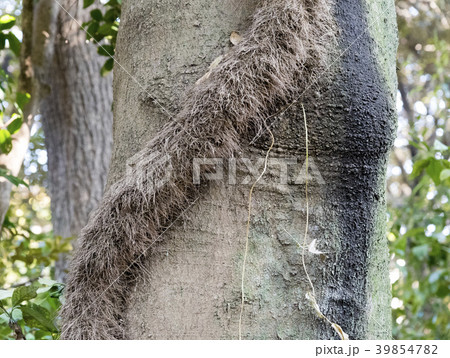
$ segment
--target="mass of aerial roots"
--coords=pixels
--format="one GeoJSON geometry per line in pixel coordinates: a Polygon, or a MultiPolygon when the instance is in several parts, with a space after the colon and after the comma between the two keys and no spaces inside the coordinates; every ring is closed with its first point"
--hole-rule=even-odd
{"type": "Polygon", "coordinates": [[[130,288],[140,271],[139,266],[166,227],[187,208],[197,190],[192,181],[193,157],[229,157],[240,150],[240,143],[251,134],[265,129],[265,119],[292,101],[326,68],[331,48],[335,48],[336,31],[331,10],[331,0],[270,0],[262,2],[241,42],[227,53],[208,78],[194,86],[185,95],[179,112],[145,147],[134,159],[134,164],[127,175],[109,188],[98,208],[92,213],[88,223],[79,236],[77,249],[71,264],[65,294],[65,302],[61,312],[62,322],[61,339],[127,339],[124,318],[130,288]],[[168,168],[167,158],[170,158],[171,174],[167,181],[166,173],[168,168]]]}

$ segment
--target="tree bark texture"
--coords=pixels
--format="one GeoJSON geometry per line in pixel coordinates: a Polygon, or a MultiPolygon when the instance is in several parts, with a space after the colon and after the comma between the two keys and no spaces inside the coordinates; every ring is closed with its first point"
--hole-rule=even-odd
{"type": "MultiPolygon", "coordinates": [[[[98,203],[102,196],[108,170],[112,145],[112,76],[100,77],[100,69],[105,60],[97,54],[97,46],[92,43],[87,43],[84,31],[80,28],[80,24],[88,19],[90,9],[82,9],[83,1],[59,1],[60,5],[52,0],[41,0],[35,7],[35,28],[39,28],[39,22],[47,23],[47,31],[35,31],[35,36],[44,42],[43,51],[34,62],[34,69],[37,82],[39,107],[43,122],[48,159],[49,190],[51,198],[53,231],[55,235],[75,238],[86,223],[90,212],[98,203]]],[[[63,280],[68,258],[64,257],[56,264],[56,279],[63,280]]]]}
{"type": "MultiPolygon", "coordinates": [[[[395,58],[397,39],[394,4],[392,0],[337,0],[334,11],[340,29],[338,54],[316,84],[306,89],[300,101],[274,120],[273,130],[275,145],[270,155],[272,159],[295,158],[300,165],[305,161],[305,138],[304,119],[300,103],[304,103],[309,134],[309,155],[324,181],[312,180],[309,186],[309,232],[307,244],[315,240],[322,255],[307,253],[305,260],[321,310],[330,320],[340,325],[352,339],[387,339],[391,337],[390,295],[386,232],[385,170],[396,127],[395,96],[396,87],[395,58]]],[[[150,258],[129,303],[126,328],[131,339],[237,339],[241,299],[241,274],[245,244],[249,189],[255,177],[245,184],[213,183],[190,209],[168,230],[150,258]]],[[[206,73],[210,63],[232,46],[229,40],[232,31],[243,33],[259,1],[226,0],[213,2],[205,0],[124,1],[116,53],[121,66],[114,69],[114,150],[108,182],[113,183],[125,174],[127,161],[170,119],[160,105],[176,113],[180,95],[206,73]]],[[[338,339],[331,327],[317,316],[305,296],[309,289],[297,241],[302,243],[306,219],[305,184],[280,185],[279,168],[269,165],[264,181],[255,187],[249,239],[249,247],[244,285],[246,298],[242,325],[243,339],[338,339]]],[[[255,162],[266,154],[271,138],[265,133],[240,155],[255,162]]]]}

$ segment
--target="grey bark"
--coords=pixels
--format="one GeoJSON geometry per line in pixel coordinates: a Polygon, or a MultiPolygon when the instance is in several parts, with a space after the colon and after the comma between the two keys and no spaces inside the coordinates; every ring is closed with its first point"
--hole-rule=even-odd
{"type": "MultiPolygon", "coordinates": [[[[100,77],[100,69],[105,60],[97,54],[96,44],[86,43],[86,37],[79,24],[87,20],[91,9],[82,9],[82,1],[59,1],[65,11],[54,0],[40,0],[36,7],[35,27],[39,27],[38,21],[46,23],[48,28],[46,33],[35,31],[36,36],[45,43],[43,52],[34,63],[34,67],[38,90],[37,96],[45,134],[45,141],[48,154],[48,177],[51,200],[53,229],[56,236],[76,238],[82,227],[86,225],[89,213],[96,206],[102,195],[106,179],[112,144],[112,76],[100,77]]],[[[56,279],[63,281],[67,264],[67,257],[62,257],[56,265],[56,279]]]]}
{"type": "MultiPolygon", "coordinates": [[[[341,30],[339,47],[342,54],[314,87],[306,90],[301,100],[305,104],[310,140],[310,153],[325,183],[312,182],[309,190],[310,214],[308,244],[315,240],[323,255],[306,255],[306,265],[315,287],[318,303],[324,314],[339,325],[354,339],[391,338],[387,242],[385,235],[385,171],[396,125],[394,94],[396,86],[395,66],[396,32],[394,3],[390,0],[352,1],[337,0],[336,20],[341,30]]],[[[240,301],[241,272],[244,249],[249,185],[232,185],[216,182],[203,192],[201,197],[164,235],[164,239],[150,258],[129,304],[127,326],[129,337],[136,339],[237,339],[240,301]]],[[[229,37],[232,31],[243,32],[258,1],[227,0],[216,2],[201,0],[184,1],[174,0],[152,1],[137,0],[124,2],[116,54],[122,67],[116,66],[114,74],[114,150],[108,181],[112,184],[126,172],[126,163],[169,119],[159,104],[175,113],[179,95],[206,72],[210,63],[230,46],[229,37]]],[[[276,168],[269,167],[265,183],[255,187],[245,285],[246,300],[244,310],[243,339],[336,339],[336,333],[317,316],[305,298],[309,286],[301,261],[301,251],[294,240],[302,241],[306,219],[304,185],[279,185],[276,168]]],[[[275,145],[271,158],[296,158],[300,164],[305,160],[305,133],[301,108],[295,105],[274,122],[275,145]]],[[[254,161],[265,155],[270,141],[267,133],[241,155],[254,161]]]]}

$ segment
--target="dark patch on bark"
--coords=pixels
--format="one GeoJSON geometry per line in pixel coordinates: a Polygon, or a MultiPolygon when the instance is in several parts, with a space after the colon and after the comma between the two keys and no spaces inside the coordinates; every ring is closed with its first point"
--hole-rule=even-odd
{"type": "MultiPolygon", "coordinates": [[[[378,211],[385,206],[385,187],[379,184],[384,178],[389,152],[395,139],[397,120],[394,98],[379,70],[374,48],[376,44],[370,35],[366,9],[362,1],[340,1],[336,3],[335,15],[340,31],[340,53],[346,51],[340,59],[336,58],[335,70],[324,74],[316,84],[307,89],[299,102],[305,103],[309,134],[309,151],[326,183],[325,190],[309,187],[309,194],[324,205],[323,210],[331,215],[336,212],[340,215],[333,221],[337,223],[339,242],[329,242],[325,245],[337,255],[328,255],[321,270],[312,261],[308,267],[312,277],[322,277],[320,282],[313,282],[319,289],[317,300],[325,315],[332,321],[340,324],[351,339],[367,339],[370,299],[368,295],[368,276],[371,247],[378,239],[375,232],[378,211]]],[[[288,152],[304,159],[305,148],[304,129],[302,108],[298,105],[289,110],[284,117],[276,120],[274,133],[277,140],[275,152],[288,152]],[[282,137],[282,146],[278,143],[282,137]]],[[[311,312],[311,317],[320,327],[317,339],[338,339],[331,327],[311,312]]],[[[267,136],[262,136],[255,145],[263,149],[269,141],[267,136]]],[[[379,327],[389,332],[391,327],[379,327]]],[[[385,267],[386,278],[388,273],[385,267]]]]}

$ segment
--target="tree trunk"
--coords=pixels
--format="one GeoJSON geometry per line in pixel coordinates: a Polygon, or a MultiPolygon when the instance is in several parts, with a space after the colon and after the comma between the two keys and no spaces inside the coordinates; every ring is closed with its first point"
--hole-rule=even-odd
{"type": "MultiPolygon", "coordinates": [[[[58,236],[76,238],[83,226],[87,223],[88,215],[97,205],[102,196],[109,164],[112,144],[112,76],[100,77],[100,69],[105,60],[98,55],[95,44],[87,43],[84,31],[80,29],[80,24],[88,19],[90,9],[82,9],[82,1],[60,1],[61,7],[54,0],[42,0],[35,6],[36,21],[46,22],[49,30],[45,33],[34,31],[45,43],[43,54],[33,63],[38,87],[38,99],[44,127],[46,148],[48,152],[49,180],[49,187],[52,204],[52,219],[54,234],[58,236]]],[[[63,280],[68,259],[63,256],[56,266],[56,279],[63,280]]]]}
{"type": "Polygon", "coordinates": [[[115,146],[109,179],[110,189],[80,237],[80,248],[73,263],[62,314],[63,338],[253,338],[335,338],[338,323],[351,338],[389,338],[390,332],[388,257],[385,235],[385,170],[395,128],[395,14],[390,0],[366,3],[339,1],[334,9],[336,22],[340,29],[339,46],[342,53],[323,70],[335,33],[328,0],[238,1],[209,2],[204,0],[140,2],[124,3],[117,49],[119,66],[115,73],[115,146]],[[197,162],[220,154],[239,158],[216,158],[216,173],[210,164],[205,173],[197,176],[197,162]],[[263,180],[250,187],[271,155],[263,180]],[[215,182],[195,188],[197,179],[216,178],[215,182]],[[230,173],[223,178],[219,164],[226,159],[230,173]],[[165,154],[171,158],[172,176],[168,175],[165,154]],[[254,187],[251,213],[246,203],[254,187]],[[131,293],[129,287],[137,277],[139,281],[131,293]],[[284,171],[297,163],[296,173],[284,171]],[[184,99],[179,95],[192,86],[184,99]],[[307,159],[310,171],[301,165],[307,159]],[[238,44],[227,55],[231,43],[238,44]],[[319,302],[312,306],[306,297],[319,302]],[[215,66],[204,76],[210,63],[215,66]],[[246,20],[254,13],[252,25],[246,20]],[[197,196],[191,205],[186,202],[197,196]]]}
{"type": "MultiPolygon", "coordinates": [[[[309,187],[309,225],[308,246],[314,239],[321,255],[307,253],[305,259],[321,311],[331,320],[340,325],[352,339],[387,339],[391,337],[390,296],[387,241],[385,235],[385,170],[396,127],[395,98],[396,83],[395,60],[397,41],[394,3],[390,0],[360,0],[351,2],[338,0],[334,10],[340,31],[339,54],[315,86],[306,88],[300,101],[274,121],[275,144],[270,158],[296,158],[300,168],[305,160],[305,128],[300,102],[304,103],[309,134],[309,155],[324,181],[312,180],[309,187]]],[[[164,235],[164,240],[150,258],[130,302],[127,317],[127,333],[133,339],[237,339],[241,299],[241,277],[246,234],[247,202],[252,178],[246,185],[216,182],[203,192],[202,196],[164,235]]],[[[182,1],[175,0],[151,1],[137,0],[124,2],[116,54],[124,69],[116,67],[114,75],[114,149],[108,183],[114,183],[125,173],[127,161],[170,119],[160,105],[175,113],[180,94],[204,74],[213,60],[226,52],[231,45],[229,38],[233,31],[244,33],[258,0],[213,2],[204,0],[182,1]]],[[[269,165],[264,184],[255,186],[244,287],[246,299],[243,312],[242,333],[244,339],[332,339],[338,336],[328,324],[317,316],[305,296],[310,289],[301,258],[302,253],[294,239],[302,243],[306,219],[305,178],[299,184],[281,185],[277,168],[269,165]]],[[[266,154],[271,139],[267,133],[241,155],[254,163],[266,154]]]]}

